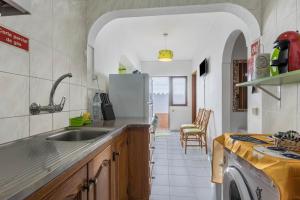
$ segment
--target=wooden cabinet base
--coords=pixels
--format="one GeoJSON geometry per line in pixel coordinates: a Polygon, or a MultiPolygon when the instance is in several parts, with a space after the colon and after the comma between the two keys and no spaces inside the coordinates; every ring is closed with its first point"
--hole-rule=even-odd
{"type": "Polygon", "coordinates": [[[102,200],[149,200],[150,189],[149,146],[149,127],[131,127],[124,130],[120,135],[103,145],[67,170],[34,193],[27,198],[27,200],[102,200]]]}

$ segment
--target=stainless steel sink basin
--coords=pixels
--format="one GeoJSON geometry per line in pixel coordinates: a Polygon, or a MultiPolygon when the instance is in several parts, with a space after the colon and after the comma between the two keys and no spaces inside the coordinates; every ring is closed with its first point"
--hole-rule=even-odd
{"type": "Polygon", "coordinates": [[[62,141],[83,141],[95,139],[99,139],[99,138],[103,137],[110,132],[110,130],[96,129],[84,129],[80,130],[68,130],[51,136],[47,137],[47,140],[62,141]]]}

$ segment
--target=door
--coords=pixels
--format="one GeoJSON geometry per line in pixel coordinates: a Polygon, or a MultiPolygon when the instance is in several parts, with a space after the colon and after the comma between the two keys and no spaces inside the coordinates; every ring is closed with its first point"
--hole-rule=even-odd
{"type": "Polygon", "coordinates": [[[112,178],[112,150],[111,146],[108,146],[105,150],[98,155],[91,161],[88,163],[89,175],[88,173],[90,189],[88,196],[89,196],[89,200],[112,200],[113,193],[112,186],[113,185],[112,178]]]}
{"type": "Polygon", "coordinates": [[[87,166],[85,166],[78,171],[63,183],[61,184],[48,195],[45,199],[48,200],[87,200],[88,194],[88,188],[86,187],[87,177],[87,166]]]}
{"type": "Polygon", "coordinates": [[[170,77],[170,109],[169,107],[170,112],[169,116],[170,124],[170,130],[179,130],[181,124],[191,123],[192,119],[191,114],[191,107],[188,106],[188,90],[187,92],[188,86],[188,77],[186,76],[174,76],[170,77]]]}
{"type": "Polygon", "coordinates": [[[152,85],[153,94],[152,92],[153,104],[153,113],[157,115],[158,119],[158,125],[157,129],[163,130],[168,129],[169,129],[169,77],[152,77],[152,81],[153,87],[152,85]]]}
{"type": "Polygon", "coordinates": [[[128,134],[124,133],[116,139],[115,148],[113,154],[113,158],[115,169],[115,180],[116,196],[115,200],[127,200],[128,198],[127,194],[128,182],[128,150],[127,139],[127,135],[128,134]]]}

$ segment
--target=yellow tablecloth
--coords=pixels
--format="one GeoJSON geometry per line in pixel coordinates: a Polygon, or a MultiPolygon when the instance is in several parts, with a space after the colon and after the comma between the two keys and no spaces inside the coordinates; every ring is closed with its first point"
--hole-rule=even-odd
{"type": "MultiPolygon", "coordinates": [[[[237,141],[233,142],[233,140],[229,137],[234,133],[225,133],[225,134],[214,139],[213,144],[212,174],[212,182],[219,183],[223,182],[223,165],[224,147],[250,163],[253,166],[258,169],[263,171],[274,183],[278,187],[280,194],[281,200],[300,200],[300,160],[291,159],[287,159],[270,156],[256,151],[254,148],[257,144],[255,144],[248,142],[237,141]]],[[[268,144],[258,146],[273,146],[272,142],[267,134],[248,134],[256,138],[265,141],[270,143],[268,144]]]]}

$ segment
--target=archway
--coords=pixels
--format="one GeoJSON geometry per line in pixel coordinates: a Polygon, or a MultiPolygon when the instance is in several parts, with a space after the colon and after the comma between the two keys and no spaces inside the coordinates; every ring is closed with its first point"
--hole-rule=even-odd
{"type": "Polygon", "coordinates": [[[148,16],[171,15],[181,14],[204,13],[223,12],[230,13],[239,18],[245,23],[246,27],[242,32],[244,33],[247,44],[248,44],[256,39],[260,36],[260,27],[255,17],[245,8],[241,6],[235,4],[229,3],[221,3],[217,4],[197,5],[191,6],[169,7],[156,8],[136,9],[121,10],[109,12],[103,15],[97,19],[90,29],[88,34],[87,49],[87,78],[88,82],[92,87],[94,76],[94,47],[97,35],[106,24],[113,20],[121,18],[135,17],[148,16]]]}
{"type": "MultiPolygon", "coordinates": [[[[246,131],[247,127],[247,114],[245,109],[239,109],[241,110],[234,109],[233,101],[235,97],[233,93],[235,89],[233,81],[235,73],[233,69],[234,65],[234,62],[246,63],[247,57],[247,45],[244,37],[244,33],[240,30],[234,30],[229,36],[226,41],[225,46],[223,51],[222,66],[222,127],[222,132],[242,131],[246,131]]],[[[236,69],[238,74],[243,69],[236,69]]],[[[247,97],[247,89],[246,91],[246,99],[247,97]]]]}

